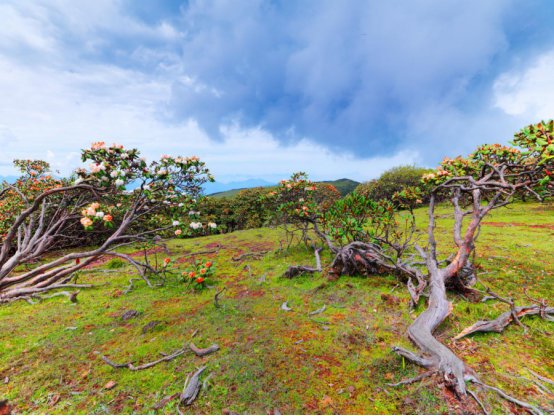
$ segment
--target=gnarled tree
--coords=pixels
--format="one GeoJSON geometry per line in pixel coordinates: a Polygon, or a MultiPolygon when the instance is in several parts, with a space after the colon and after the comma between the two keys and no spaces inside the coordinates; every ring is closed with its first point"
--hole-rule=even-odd
{"type": "Polygon", "coordinates": [[[0,261],[0,303],[60,288],[78,286],[69,282],[75,273],[101,256],[106,255],[121,257],[132,263],[147,281],[146,272],[151,267],[115,250],[119,246],[139,241],[151,240],[156,234],[174,227],[180,218],[185,217],[201,189],[201,185],[212,178],[204,164],[196,157],[174,157],[166,156],[148,165],[136,149],[125,149],[119,145],[106,146],[103,142],[98,142],[82,152],[82,161],[90,163],[90,169],[77,169],[75,177],[70,180],[54,180],[45,172],[47,165],[32,161],[20,162],[24,175],[14,184],[3,183],[0,192],[0,208],[3,208],[5,233],[1,238],[0,261]],[[94,248],[81,251],[77,250],[42,263],[30,270],[23,270],[17,267],[33,261],[40,260],[61,241],[86,233],[96,233],[98,245],[94,248]],[[154,221],[153,226],[146,228],[136,225],[146,218],[157,218],[166,222],[154,221]],[[76,233],[74,227],[81,227],[76,233]],[[133,187],[130,192],[125,187],[133,187]]]}
{"type": "Polygon", "coordinates": [[[399,354],[434,373],[438,373],[444,378],[446,385],[453,389],[460,398],[467,395],[466,380],[481,384],[476,373],[450,350],[436,339],[433,334],[436,329],[452,312],[453,308],[446,295],[447,287],[459,290],[467,286],[465,269],[470,265],[470,259],[475,249],[476,241],[482,221],[492,210],[508,205],[518,193],[532,194],[540,200],[552,195],[552,172],[554,168],[554,143],[553,122],[549,121],[526,127],[516,134],[513,144],[520,148],[497,145],[483,145],[467,158],[445,159],[437,170],[424,176],[424,181],[435,186],[430,194],[428,236],[428,247],[419,251],[424,257],[428,274],[429,298],[426,310],[419,315],[408,329],[409,338],[421,352],[421,356],[397,347],[393,349],[399,354]],[[435,201],[445,193],[450,196],[455,219],[453,236],[457,249],[446,265],[442,266],[437,254],[437,243],[435,237],[435,201]]]}

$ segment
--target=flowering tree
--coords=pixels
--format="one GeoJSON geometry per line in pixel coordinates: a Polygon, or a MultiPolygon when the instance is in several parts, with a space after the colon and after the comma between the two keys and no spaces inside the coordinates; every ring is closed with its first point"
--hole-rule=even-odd
{"type": "MultiPolygon", "coordinates": [[[[480,381],[476,373],[450,350],[433,336],[435,329],[448,317],[453,308],[446,295],[446,288],[463,289],[468,285],[466,268],[471,267],[470,259],[474,252],[479,229],[483,220],[492,210],[509,204],[518,193],[532,195],[541,200],[552,195],[554,174],[554,124],[553,120],[526,127],[517,133],[512,144],[519,148],[499,145],[483,145],[467,158],[444,159],[437,171],[424,175],[424,181],[433,186],[430,196],[429,211],[428,244],[426,249],[417,248],[425,263],[427,274],[424,281],[429,288],[429,297],[427,309],[417,317],[408,330],[408,337],[422,353],[418,355],[398,347],[394,349],[398,354],[429,370],[425,375],[439,374],[459,397],[465,397],[468,391],[465,382],[470,381],[491,388],[480,381]],[[453,234],[457,250],[447,259],[439,260],[435,235],[435,202],[446,194],[450,197],[455,219],[453,234]]],[[[554,309],[543,309],[543,316],[554,313],[554,309]]],[[[534,305],[529,311],[540,310],[539,306],[534,305]]],[[[525,404],[529,410],[537,411],[533,406],[525,404]]],[[[517,323],[518,315],[513,311],[513,318],[517,323]]],[[[519,311],[519,316],[526,314],[519,311]]]]}
{"type": "MultiPolygon", "coordinates": [[[[488,386],[479,379],[478,374],[433,336],[434,331],[453,312],[453,306],[447,299],[447,289],[465,293],[476,280],[471,261],[482,221],[492,210],[508,205],[519,195],[533,196],[540,200],[551,197],[554,191],[554,121],[548,121],[529,126],[516,133],[512,147],[495,144],[481,146],[467,158],[444,159],[438,169],[423,176],[424,188],[429,190],[425,196],[429,201],[427,243],[424,247],[416,238],[415,218],[411,210],[423,200],[418,188],[408,187],[398,192],[389,200],[376,202],[355,193],[339,201],[322,216],[308,207],[298,211],[299,199],[288,202],[289,212],[312,225],[314,230],[335,256],[330,268],[330,275],[339,275],[387,273],[400,276],[406,280],[412,306],[417,306],[424,291],[428,292],[428,306],[408,328],[408,337],[419,350],[420,354],[398,347],[392,348],[396,353],[428,370],[414,379],[402,381],[398,386],[433,375],[439,375],[461,399],[468,395],[467,381],[497,392],[503,397],[533,412],[541,412],[537,407],[513,398],[496,387],[488,386]],[[447,199],[451,201],[454,217],[453,235],[457,250],[445,258],[439,258],[435,235],[436,203],[447,199]]],[[[504,299],[490,292],[489,294],[510,305],[512,310],[492,321],[480,321],[463,331],[458,337],[479,331],[500,331],[511,322],[518,322],[524,315],[538,315],[545,319],[554,320],[554,308],[547,307],[543,300],[532,306],[515,307],[512,301],[504,299]]],[[[302,272],[322,271],[317,253],[318,267],[292,266],[285,274],[290,277],[302,272]]]]}
{"type": "Polygon", "coordinates": [[[160,232],[175,228],[175,223],[189,212],[205,181],[214,181],[205,165],[196,157],[172,157],[165,155],[160,160],[147,164],[136,149],[125,149],[120,145],[107,146],[101,141],[82,151],[82,160],[89,163],[89,169],[78,169],[73,180],[54,180],[45,173],[47,166],[28,161],[20,164],[24,175],[16,184],[3,184],[0,193],[0,204],[17,204],[17,209],[12,210],[12,217],[3,220],[4,232],[0,254],[0,301],[4,302],[59,288],[74,286],[70,282],[73,274],[104,254],[121,257],[131,262],[146,280],[147,264],[140,263],[128,256],[114,251],[118,246],[151,239],[160,232]],[[79,223],[85,233],[97,233],[102,236],[98,247],[84,251],[70,253],[44,263],[29,271],[20,272],[16,271],[17,266],[43,257],[59,240],[67,237],[65,231],[79,223]],[[145,218],[162,219],[168,223],[158,222],[146,229],[136,225],[145,218]],[[27,190],[36,180],[37,184],[30,196],[27,190]]]}

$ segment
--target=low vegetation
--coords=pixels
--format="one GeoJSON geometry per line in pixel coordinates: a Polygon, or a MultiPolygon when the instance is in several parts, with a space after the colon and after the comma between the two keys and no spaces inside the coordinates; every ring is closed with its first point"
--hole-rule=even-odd
{"type": "MultiPolygon", "coordinates": [[[[49,411],[111,413],[153,411],[207,413],[315,413],[552,412],[551,324],[554,314],[548,290],[552,282],[552,197],[554,190],[554,120],[525,127],[515,134],[512,146],[482,145],[467,157],[445,158],[438,168],[382,197],[356,191],[343,197],[333,185],[313,182],[301,171],[274,187],[243,190],[232,200],[200,197],[201,184],[214,179],[198,157],[164,157],[148,165],[137,150],[100,142],[83,151],[83,161],[91,161],[90,170],[79,169],[71,179],[51,179],[44,161],[16,161],[23,175],[15,184],[3,183],[0,192],[1,223],[0,292],[7,357],[2,372],[7,399],[0,402],[4,413],[11,406],[22,412],[49,411]],[[516,349],[514,339],[497,344],[489,340],[520,336],[528,354],[516,349]]],[[[403,174],[416,168],[403,167],[387,174],[403,174]]]]}

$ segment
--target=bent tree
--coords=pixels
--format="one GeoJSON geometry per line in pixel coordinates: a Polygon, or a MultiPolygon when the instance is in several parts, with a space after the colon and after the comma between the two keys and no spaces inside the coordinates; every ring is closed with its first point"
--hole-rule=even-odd
{"type": "Polygon", "coordinates": [[[127,255],[114,251],[120,246],[142,241],[150,241],[158,234],[175,227],[195,203],[204,182],[213,180],[205,164],[196,157],[164,157],[147,165],[137,149],[125,149],[120,145],[107,146],[102,142],[98,142],[82,152],[82,160],[89,163],[89,169],[78,169],[72,179],[53,179],[48,173],[48,164],[38,161],[16,161],[22,172],[21,178],[13,184],[3,183],[0,189],[0,243],[0,303],[22,298],[27,299],[33,295],[55,289],[81,286],[70,283],[75,273],[101,256],[106,255],[121,257],[134,265],[148,284],[147,271],[156,272],[148,263],[141,263],[127,255]],[[86,234],[93,236],[94,248],[78,250],[56,256],[53,260],[43,261],[33,268],[25,268],[28,263],[43,260],[46,253],[86,234]]]}
{"type": "Polygon", "coordinates": [[[519,148],[497,145],[483,145],[467,158],[445,159],[437,170],[424,176],[423,181],[434,186],[431,191],[428,215],[427,248],[418,250],[424,258],[428,276],[429,297],[427,307],[408,328],[408,336],[420,351],[419,355],[397,347],[393,351],[429,370],[429,374],[437,373],[443,378],[447,386],[456,392],[459,397],[465,397],[467,393],[466,380],[485,386],[475,372],[449,349],[434,337],[433,332],[454,310],[447,298],[446,289],[464,290],[468,283],[461,272],[470,265],[470,259],[474,252],[479,231],[482,221],[492,210],[508,205],[517,194],[532,195],[541,200],[552,195],[552,172],[554,168],[554,146],[553,121],[526,127],[516,134],[513,144],[519,148]],[[454,215],[453,238],[457,248],[444,266],[438,257],[435,233],[435,208],[437,199],[445,194],[449,195],[454,215]]]}
{"type": "MultiPolygon", "coordinates": [[[[375,202],[364,196],[354,193],[338,202],[326,212],[319,211],[304,201],[291,202],[286,206],[297,222],[302,221],[312,226],[314,231],[335,256],[329,270],[331,276],[386,273],[398,275],[406,282],[413,308],[424,297],[428,298],[426,308],[408,328],[408,336],[419,352],[414,352],[398,347],[392,348],[396,353],[427,370],[415,379],[401,382],[403,384],[436,374],[461,398],[475,394],[466,387],[466,382],[472,382],[483,387],[497,391],[503,397],[533,412],[541,412],[538,408],[509,396],[501,390],[483,383],[474,370],[434,336],[435,329],[455,310],[447,295],[448,290],[468,295],[477,293],[471,287],[476,281],[472,261],[475,254],[476,243],[483,220],[491,211],[509,204],[518,196],[534,197],[540,200],[551,197],[554,189],[554,121],[549,121],[527,126],[516,134],[511,146],[483,145],[466,158],[444,159],[438,169],[423,176],[422,189],[426,190],[422,196],[421,189],[407,188],[395,194],[392,200],[375,202]],[[435,234],[436,206],[439,201],[450,201],[455,221],[452,234],[456,249],[447,258],[439,258],[435,234]],[[422,197],[429,200],[426,245],[420,244],[412,208],[421,202],[422,197]]],[[[528,315],[536,315],[549,320],[554,320],[554,308],[547,307],[543,300],[532,306],[515,307],[514,303],[490,292],[492,296],[510,305],[511,310],[492,321],[480,321],[463,331],[458,338],[477,331],[500,331],[511,322],[520,323],[519,318],[528,315]]],[[[296,272],[313,272],[319,270],[302,266],[292,266],[287,273],[296,272]]],[[[285,194],[296,185],[286,181],[280,192],[285,194]]]]}

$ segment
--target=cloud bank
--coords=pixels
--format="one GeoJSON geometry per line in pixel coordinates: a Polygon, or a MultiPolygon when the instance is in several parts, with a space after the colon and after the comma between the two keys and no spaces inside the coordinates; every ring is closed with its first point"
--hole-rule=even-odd
{"type": "Polygon", "coordinates": [[[54,0],[29,2],[5,1],[0,6],[0,174],[10,173],[9,161],[15,157],[45,157],[62,170],[77,163],[78,149],[98,138],[138,146],[151,158],[163,153],[199,154],[223,181],[259,177],[273,181],[299,169],[308,170],[317,180],[347,176],[363,181],[398,163],[436,164],[442,156],[469,152],[479,142],[506,142],[520,125],[552,116],[551,96],[553,51],[548,49],[553,39],[554,6],[546,1],[384,1],[196,1],[140,2],[109,0],[90,2],[54,0]]]}

